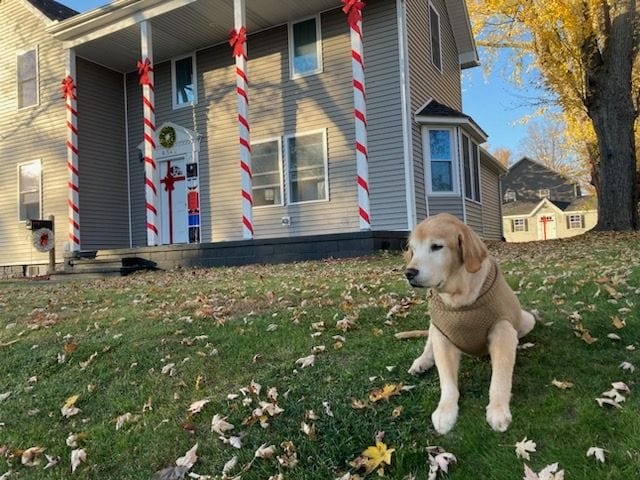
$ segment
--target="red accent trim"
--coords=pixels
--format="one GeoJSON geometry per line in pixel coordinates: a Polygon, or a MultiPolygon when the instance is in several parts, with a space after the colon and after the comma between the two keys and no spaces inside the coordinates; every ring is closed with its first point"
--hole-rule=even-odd
{"type": "Polygon", "coordinates": [[[251,178],[252,176],[251,170],[250,168],[245,162],[241,161],[241,166],[242,170],[244,170],[251,178]]]}
{"type": "Polygon", "coordinates": [[[242,190],[242,197],[246,199],[252,206],[253,204],[253,202],[252,197],[250,193],[244,190],[242,190]]]}
{"type": "Polygon", "coordinates": [[[78,186],[72,183],[73,182],[68,182],[68,187],[73,190],[77,192],[79,192],[78,186]]]}
{"type": "Polygon", "coordinates": [[[155,196],[157,193],[155,186],[151,180],[147,178],[145,180],[145,185],[146,183],[147,187],[151,188],[155,196]]]}
{"type": "Polygon", "coordinates": [[[367,157],[368,157],[368,154],[366,149],[360,142],[356,142],[356,150],[360,152],[367,157]]]}
{"type": "Polygon", "coordinates": [[[363,60],[359,53],[354,50],[352,50],[352,58],[361,65],[364,70],[364,65],[363,60]]]}
{"type": "Polygon", "coordinates": [[[361,10],[367,5],[363,2],[358,0],[340,0],[344,5],[342,11],[348,15],[348,22],[352,27],[362,20],[362,14],[361,10]]]}
{"type": "Polygon", "coordinates": [[[366,96],[364,86],[361,82],[354,78],[353,80],[353,84],[354,88],[358,89],[363,95],[364,96],[366,96]]]}
{"type": "Polygon", "coordinates": [[[146,209],[151,211],[153,213],[157,215],[157,211],[155,207],[151,204],[147,202],[146,205],[146,209]]]}
{"type": "Polygon", "coordinates": [[[67,147],[73,151],[77,156],[78,154],[78,150],[71,142],[67,141],[67,147]]]}
{"type": "Polygon", "coordinates": [[[245,73],[241,68],[237,67],[236,68],[236,74],[241,77],[247,86],[248,86],[248,78],[245,73]]]}
{"type": "Polygon", "coordinates": [[[238,121],[249,131],[250,131],[250,127],[248,121],[243,116],[239,114],[238,117],[238,121]]]}
{"type": "Polygon", "coordinates": [[[250,232],[252,236],[254,235],[254,231],[251,223],[243,214],[242,220],[244,225],[250,232]]]}
{"type": "Polygon", "coordinates": [[[79,228],[80,228],[78,224],[73,218],[69,218],[69,223],[75,228],[73,229],[79,230],[79,228]]]}
{"type": "Polygon", "coordinates": [[[154,170],[156,169],[156,165],[154,161],[151,157],[145,156],[144,158],[145,162],[151,165],[154,170]]]}
{"type": "Polygon", "coordinates": [[[365,117],[363,113],[360,111],[356,109],[354,111],[355,117],[361,121],[366,126],[367,126],[367,122],[365,117]]]}
{"type": "Polygon", "coordinates": [[[155,225],[152,224],[147,222],[147,228],[148,230],[152,230],[156,235],[158,235],[158,231],[155,225]]]}
{"type": "Polygon", "coordinates": [[[68,204],[69,206],[74,212],[79,214],[79,209],[76,205],[71,202],[71,200],[68,200],[68,204]]]}
{"type": "Polygon", "coordinates": [[[247,140],[241,137],[239,140],[239,143],[243,146],[250,152],[251,152],[251,147],[247,140]]]}
{"type": "Polygon", "coordinates": [[[72,164],[68,162],[67,165],[69,169],[74,175],[79,176],[78,171],[72,164]]]}
{"type": "Polygon", "coordinates": [[[149,119],[145,118],[144,117],[143,121],[145,125],[155,132],[156,129],[155,126],[149,119]]]}
{"type": "Polygon", "coordinates": [[[62,98],[69,98],[76,99],[74,92],[76,86],[75,86],[73,78],[69,75],[62,80],[62,94],[63,92],[62,98]]]}
{"type": "Polygon", "coordinates": [[[237,87],[236,90],[238,95],[242,96],[248,104],[249,100],[248,101],[248,96],[245,90],[240,87],[237,87]]]}
{"type": "Polygon", "coordinates": [[[72,106],[67,103],[66,105],[66,109],[72,113],[73,115],[77,117],[78,113],[76,110],[74,110],[72,106]]]}
{"type": "Polygon", "coordinates": [[[153,72],[154,70],[149,58],[145,58],[143,62],[139,61],[137,63],[137,67],[138,73],[140,77],[139,82],[140,85],[151,85],[151,80],[149,76],[149,72],[153,72]]]}
{"type": "Polygon", "coordinates": [[[242,26],[236,31],[235,29],[231,29],[229,33],[230,38],[229,43],[233,48],[233,53],[231,54],[235,57],[241,56],[246,58],[244,52],[244,45],[247,40],[246,31],[247,33],[246,27],[242,26]]]}
{"type": "Polygon", "coordinates": [[[155,148],[156,150],[156,145],[152,137],[149,135],[145,133],[144,135],[144,139],[145,141],[150,143],[154,150],[155,148]]]}
{"type": "Polygon", "coordinates": [[[362,187],[369,195],[369,192],[368,183],[360,176],[357,177],[357,182],[360,187],[362,187]]]}
{"type": "Polygon", "coordinates": [[[370,218],[367,212],[361,207],[359,207],[359,212],[360,216],[366,223],[370,225],[370,218]]]}
{"type": "Polygon", "coordinates": [[[143,104],[148,107],[151,111],[151,112],[155,113],[155,109],[153,105],[150,100],[143,96],[143,104]]]}
{"type": "Polygon", "coordinates": [[[67,127],[76,135],[78,135],[78,131],[77,131],[76,127],[74,127],[72,123],[68,121],[67,122],[67,127]]]}
{"type": "Polygon", "coordinates": [[[71,233],[69,233],[69,239],[75,244],[80,245],[80,241],[76,236],[71,233]]]}

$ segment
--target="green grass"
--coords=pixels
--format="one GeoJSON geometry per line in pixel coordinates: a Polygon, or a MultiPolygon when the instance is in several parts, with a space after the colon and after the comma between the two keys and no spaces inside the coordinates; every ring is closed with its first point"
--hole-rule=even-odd
{"type": "Polygon", "coordinates": [[[240,467],[250,463],[256,450],[262,443],[273,444],[281,455],[281,442],[292,441],[300,461],[294,469],[281,468],[276,460],[257,459],[241,478],[265,480],[281,471],[286,480],[328,480],[352,470],[348,463],[374,442],[377,431],[385,431],[384,442],[395,450],[386,477],[426,479],[428,468],[425,447],[438,444],[459,458],[446,479],[500,479],[523,478],[523,460],[516,457],[513,445],[527,436],[538,444],[528,463],[535,471],[557,461],[570,479],[628,479],[640,477],[640,428],[638,376],[640,371],[640,236],[592,234],[577,239],[522,245],[491,245],[509,282],[519,294],[523,308],[539,310],[547,325],[538,325],[525,340],[535,345],[518,353],[512,400],[513,423],[505,434],[494,433],[484,420],[491,369],[487,359],[463,358],[460,376],[460,416],[454,430],[445,436],[436,435],[429,419],[440,395],[435,369],[416,379],[405,372],[423,347],[423,340],[395,340],[394,332],[427,328],[425,291],[412,291],[402,278],[403,260],[399,254],[352,260],[153,273],[103,281],[59,283],[16,281],[0,282],[0,393],[12,392],[0,405],[0,447],[6,458],[0,466],[0,474],[13,470],[12,479],[149,479],[198,443],[198,460],[191,471],[219,477],[225,461],[238,454],[240,467]],[[257,405],[226,398],[254,380],[262,385],[261,400],[265,400],[267,387],[277,387],[282,414],[272,418],[268,428],[241,425],[257,405]],[[387,383],[414,384],[416,388],[359,410],[352,408],[352,399],[367,400],[370,391],[387,383]],[[222,443],[209,428],[213,414],[225,415],[244,439],[240,451],[222,443]],[[48,470],[20,465],[19,451],[35,446],[44,447],[49,455],[61,455],[61,463],[48,470]],[[615,381],[624,381],[631,389],[621,410],[599,407],[595,401],[615,381]],[[88,453],[88,460],[71,475],[69,433],[85,433],[78,446],[88,453]],[[299,429],[308,409],[316,412],[317,437],[311,439],[299,429]],[[59,412],[67,397],[78,394],[81,413],[67,419],[59,412]],[[326,345],[313,367],[297,368],[294,361],[309,354],[316,345],[326,345]],[[576,336],[576,312],[581,316],[581,327],[599,340],[589,345],[576,336]],[[605,465],[585,456],[590,446],[606,448],[605,465]],[[129,411],[140,418],[116,431],[115,418],[129,411]],[[189,418],[186,412],[192,401],[210,399],[201,412],[189,418]],[[337,320],[352,318],[357,327],[344,333],[334,328],[337,320]],[[550,385],[553,379],[573,381],[575,387],[564,391],[550,385]],[[76,346],[63,363],[58,362],[67,342],[76,346]],[[327,328],[314,338],[311,324],[323,321],[327,328]],[[174,377],[160,372],[166,363],[176,363],[174,377]],[[633,373],[618,368],[626,360],[639,368],[633,373]],[[334,348],[334,334],[347,337],[342,348],[334,348]],[[627,322],[619,331],[611,323],[613,315],[627,322]],[[387,314],[396,304],[405,306],[388,321],[387,314]],[[79,366],[96,351],[98,356],[84,369],[79,366]],[[142,407],[151,397],[153,410],[142,413],[142,407]],[[42,320],[48,312],[54,324],[44,326],[42,320]],[[326,414],[322,402],[329,402],[333,417],[326,414]],[[606,337],[610,332],[621,336],[619,342],[606,337]],[[399,417],[391,413],[402,406],[399,417]]]}

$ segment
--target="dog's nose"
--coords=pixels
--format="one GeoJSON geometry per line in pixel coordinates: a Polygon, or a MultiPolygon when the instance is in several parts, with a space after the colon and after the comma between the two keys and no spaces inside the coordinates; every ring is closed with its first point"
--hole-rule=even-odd
{"type": "Polygon", "coordinates": [[[420,271],[414,268],[407,268],[405,271],[405,275],[408,280],[411,281],[416,277],[418,276],[419,272],[420,271]]]}

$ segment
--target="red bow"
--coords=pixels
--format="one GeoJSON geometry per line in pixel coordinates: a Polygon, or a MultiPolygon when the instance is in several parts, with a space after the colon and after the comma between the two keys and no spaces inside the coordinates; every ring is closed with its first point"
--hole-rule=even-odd
{"type": "Polygon", "coordinates": [[[354,27],[358,22],[362,20],[362,10],[366,5],[364,2],[356,0],[341,0],[342,3],[345,4],[342,9],[344,13],[348,14],[348,22],[351,27],[354,27]]]}
{"type": "Polygon", "coordinates": [[[74,93],[75,86],[73,80],[72,76],[68,76],[62,80],[62,98],[66,99],[67,98],[75,98],[74,93]]]}
{"type": "Polygon", "coordinates": [[[238,31],[231,29],[229,33],[230,37],[229,43],[233,48],[233,57],[244,56],[244,50],[243,46],[247,39],[246,34],[246,29],[243,25],[238,31]]]}
{"type": "Polygon", "coordinates": [[[153,72],[153,68],[151,66],[150,60],[147,58],[145,58],[144,62],[138,61],[137,63],[138,73],[140,76],[139,85],[151,85],[152,83],[149,77],[149,72],[153,72]]]}

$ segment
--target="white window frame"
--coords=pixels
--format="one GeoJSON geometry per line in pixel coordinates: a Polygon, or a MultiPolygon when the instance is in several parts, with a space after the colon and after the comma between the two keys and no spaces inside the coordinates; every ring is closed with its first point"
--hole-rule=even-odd
{"type": "Polygon", "coordinates": [[[449,126],[431,125],[429,126],[424,126],[422,136],[424,148],[424,170],[427,194],[430,196],[455,196],[460,195],[459,166],[458,154],[459,136],[456,134],[457,130],[449,126]],[[451,144],[452,182],[453,190],[449,191],[433,191],[431,177],[431,158],[429,130],[445,130],[449,131],[451,144]]]}
{"type": "Polygon", "coordinates": [[[511,202],[516,201],[516,192],[512,190],[507,190],[505,193],[505,199],[504,197],[505,202],[511,202]]]}
{"type": "Polygon", "coordinates": [[[550,198],[550,189],[539,189],[538,191],[538,195],[540,199],[546,198],[550,198]],[[544,193],[542,192],[546,192],[546,194],[544,193]]]}
{"type": "Polygon", "coordinates": [[[460,135],[461,147],[462,151],[460,156],[462,164],[462,172],[465,173],[464,156],[464,150],[468,148],[470,172],[470,192],[471,196],[467,196],[466,187],[466,178],[463,176],[464,199],[482,205],[481,189],[480,160],[479,146],[469,134],[461,130],[460,135]],[[476,189],[476,176],[478,180],[478,189],[476,189]],[[474,160],[474,150],[476,155],[474,160]]]}
{"type": "MultiPolygon", "coordinates": [[[[252,149],[256,145],[262,144],[266,143],[277,142],[278,148],[278,161],[279,177],[280,199],[280,203],[268,205],[256,205],[252,208],[258,209],[278,207],[281,207],[285,205],[284,188],[283,156],[282,151],[282,137],[273,137],[271,138],[266,138],[251,142],[252,149]]],[[[255,178],[257,174],[253,173],[253,178],[255,178]]]]}
{"type": "Polygon", "coordinates": [[[442,43],[442,37],[441,33],[442,29],[441,18],[439,13],[436,8],[430,0],[429,3],[429,30],[430,34],[429,39],[429,47],[431,51],[431,62],[434,67],[441,73],[443,73],[443,57],[442,52],[443,48],[442,43]],[[433,42],[432,38],[433,32],[431,28],[431,12],[433,12],[436,14],[438,21],[438,31],[439,53],[439,60],[440,66],[436,65],[434,61],[433,42]]]}
{"type": "Polygon", "coordinates": [[[193,106],[198,103],[198,91],[196,61],[196,53],[195,52],[183,55],[171,59],[171,76],[172,98],[172,107],[174,110],[193,106]],[[194,91],[194,97],[193,101],[181,104],[177,103],[177,93],[176,62],[190,57],[192,58],[192,76],[194,91]]]}
{"type": "Polygon", "coordinates": [[[17,218],[19,223],[25,223],[29,218],[22,219],[20,218],[21,202],[21,194],[23,193],[21,189],[21,168],[26,165],[37,164],[39,169],[38,188],[39,192],[38,198],[39,206],[38,219],[42,218],[43,195],[42,172],[42,163],[41,159],[37,159],[31,161],[19,163],[17,165],[17,211],[17,218]]]}
{"type": "Polygon", "coordinates": [[[569,215],[569,229],[571,230],[578,229],[582,229],[582,215],[580,214],[573,214],[569,215]],[[575,225],[574,218],[577,218],[577,226],[575,225]]]}
{"type": "Polygon", "coordinates": [[[284,135],[284,168],[287,196],[286,203],[289,205],[296,205],[327,202],[330,200],[329,195],[329,182],[328,159],[327,134],[327,129],[325,128],[299,132],[284,135]],[[291,198],[291,187],[289,153],[289,138],[302,137],[302,136],[318,134],[318,133],[322,133],[323,148],[323,154],[325,198],[316,200],[312,200],[293,202],[291,198]]]}
{"type": "Polygon", "coordinates": [[[321,25],[321,21],[320,14],[315,14],[288,23],[288,33],[289,65],[290,79],[296,79],[319,74],[323,72],[323,65],[321,25]],[[294,70],[294,40],[293,27],[295,24],[310,20],[311,19],[315,19],[316,27],[316,52],[318,63],[318,67],[312,71],[301,73],[296,73],[294,70]]]}
{"type": "Polygon", "coordinates": [[[513,219],[514,225],[514,233],[519,232],[527,232],[527,219],[523,218],[515,218],[517,219],[513,219]]]}
{"type": "Polygon", "coordinates": [[[15,74],[16,90],[16,104],[17,110],[21,111],[40,106],[40,89],[39,60],[39,45],[34,46],[26,49],[16,51],[15,61],[16,69],[15,74]],[[18,57],[27,53],[34,50],[35,50],[36,62],[36,73],[35,77],[36,85],[36,101],[34,104],[20,107],[20,83],[19,76],[18,57]]]}

